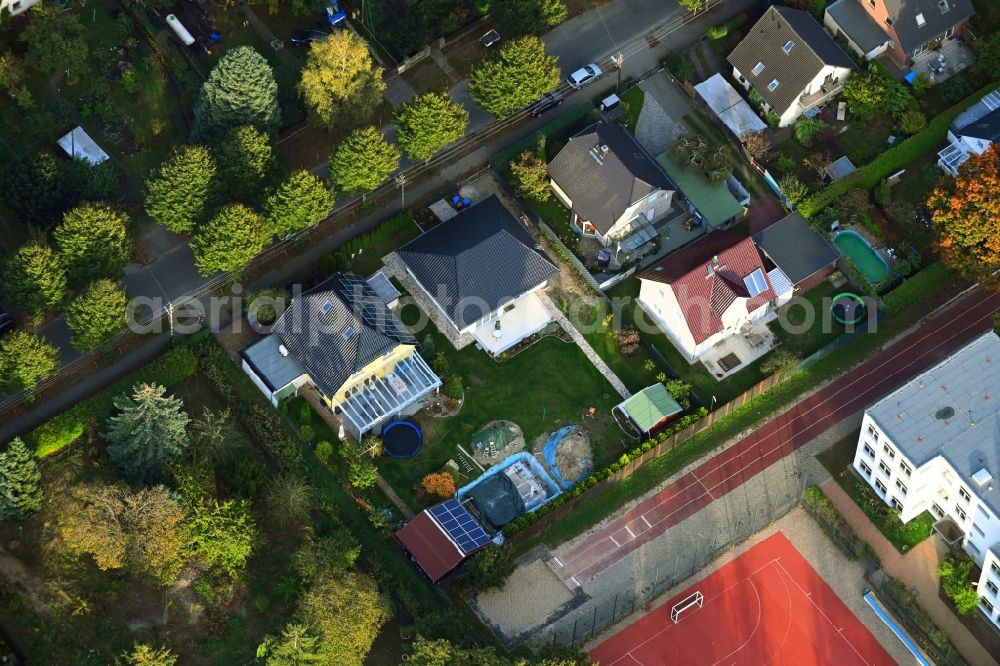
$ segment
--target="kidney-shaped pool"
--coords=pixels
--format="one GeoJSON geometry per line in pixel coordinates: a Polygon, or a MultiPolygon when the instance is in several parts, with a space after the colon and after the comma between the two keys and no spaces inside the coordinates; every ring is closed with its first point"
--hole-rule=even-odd
{"type": "Polygon", "coordinates": [[[843,255],[851,259],[854,265],[869,282],[876,284],[882,281],[890,272],[887,264],[860,234],[850,230],[839,231],[833,241],[843,255]]]}

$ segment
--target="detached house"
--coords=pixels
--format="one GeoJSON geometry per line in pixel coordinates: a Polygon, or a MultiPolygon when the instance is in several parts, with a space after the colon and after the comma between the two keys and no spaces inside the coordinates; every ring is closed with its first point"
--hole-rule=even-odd
{"type": "Polygon", "coordinates": [[[920,54],[961,33],[975,12],[971,0],[838,0],[827,7],[823,22],[834,36],[843,37],[853,49],[870,60],[886,52],[898,66],[905,68],[920,54]]]}
{"type": "Polygon", "coordinates": [[[674,189],[673,183],[623,125],[599,122],[585,129],[570,140],[548,165],[551,188],[557,197],[571,212],[571,221],[575,230],[585,236],[596,238],[605,246],[624,241],[638,234],[643,243],[656,236],[650,225],[670,212],[674,189]]]}
{"type": "Polygon", "coordinates": [[[0,0],[0,20],[2,20],[9,11],[11,16],[16,16],[26,11],[31,7],[38,3],[39,0],[0,0]]]}
{"type": "Polygon", "coordinates": [[[987,94],[977,103],[958,116],[949,128],[948,135],[949,145],[938,153],[938,166],[953,176],[957,175],[959,167],[973,154],[980,155],[995,143],[1000,142],[1000,88],[987,94]]]}
{"type": "Polygon", "coordinates": [[[803,113],[824,103],[839,92],[851,71],[856,69],[855,64],[813,17],[808,12],[772,5],[727,58],[732,67],[734,78],[747,90],[753,90],[761,97],[767,110],[775,113],[780,117],[779,125],[783,127],[793,124],[803,113]]]}
{"type": "Polygon", "coordinates": [[[336,414],[353,437],[358,438],[396,415],[417,407],[421,400],[441,385],[441,381],[416,351],[416,340],[366,281],[354,275],[337,274],[294,300],[272,327],[272,333],[241,352],[243,370],[273,404],[307,386],[315,387],[328,408],[336,414]]]}
{"type": "MultiPolygon", "coordinates": [[[[690,363],[701,362],[718,380],[741,369],[773,348],[775,339],[765,324],[776,317],[775,305],[778,295],[753,239],[731,231],[717,231],[671,255],[638,276],[641,284],[638,303],[669,338],[690,363]]],[[[783,291],[790,294],[792,286],[785,281],[783,291]]]]}

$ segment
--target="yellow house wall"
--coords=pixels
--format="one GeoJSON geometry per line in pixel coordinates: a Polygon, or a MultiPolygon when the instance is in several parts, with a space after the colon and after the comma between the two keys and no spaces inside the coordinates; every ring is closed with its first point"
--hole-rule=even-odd
{"type": "Polygon", "coordinates": [[[411,355],[415,349],[415,345],[398,345],[389,355],[380,357],[371,362],[356,374],[349,378],[333,397],[322,396],[332,410],[335,402],[339,403],[343,401],[348,391],[360,384],[371,376],[384,377],[399,363],[411,355]]]}

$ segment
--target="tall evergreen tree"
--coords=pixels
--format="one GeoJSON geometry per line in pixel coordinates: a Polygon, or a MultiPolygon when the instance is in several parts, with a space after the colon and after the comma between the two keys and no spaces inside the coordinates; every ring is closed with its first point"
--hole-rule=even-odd
{"type": "Polygon", "coordinates": [[[47,340],[37,335],[23,331],[17,331],[0,338],[0,390],[9,395],[34,388],[39,381],[52,374],[57,368],[59,364],[57,349],[47,340]]]}
{"type": "Polygon", "coordinates": [[[268,132],[274,132],[280,124],[280,110],[278,102],[278,87],[271,68],[266,59],[250,46],[238,46],[228,51],[212,70],[202,87],[195,108],[195,137],[206,138],[221,130],[242,125],[254,125],[268,132]]]}
{"type": "Polygon", "coordinates": [[[228,200],[254,204],[262,199],[266,183],[273,179],[277,165],[269,135],[250,125],[244,125],[226,130],[215,146],[214,151],[219,169],[221,184],[228,200]]]}
{"type": "Polygon", "coordinates": [[[536,37],[530,36],[507,42],[494,58],[486,61],[472,73],[469,89],[475,102],[483,109],[495,116],[500,117],[527,106],[538,99],[542,95],[558,86],[560,75],[556,57],[548,54],[542,41],[536,37]]]}
{"type": "Polygon", "coordinates": [[[106,437],[108,441],[108,454],[131,481],[153,481],[162,477],[168,464],[184,452],[190,442],[186,430],[189,419],[179,398],[166,396],[164,386],[152,384],[140,384],[135,387],[133,396],[119,395],[113,400],[118,413],[108,419],[106,437]]]}
{"type": "Polygon", "coordinates": [[[490,17],[494,19],[503,33],[512,37],[518,37],[532,33],[536,33],[565,21],[568,15],[567,7],[562,0],[492,0],[489,7],[490,11],[490,17]]]}
{"type": "Polygon", "coordinates": [[[128,215],[122,211],[102,203],[85,203],[67,212],[62,222],[53,233],[61,262],[66,271],[69,283],[75,286],[83,285],[99,278],[117,278],[128,261],[131,249],[131,241],[128,231],[128,215]]]}
{"type": "Polygon", "coordinates": [[[127,327],[126,319],[127,297],[125,292],[117,283],[107,279],[100,279],[92,283],[77,297],[70,302],[65,311],[66,324],[70,331],[73,346],[81,352],[89,352],[127,327]]]}
{"type": "Polygon", "coordinates": [[[39,318],[47,310],[56,306],[65,295],[67,283],[66,272],[53,250],[47,245],[37,242],[32,242],[20,247],[13,257],[7,262],[2,273],[2,289],[4,297],[10,306],[39,318]]]}
{"type": "Polygon", "coordinates": [[[389,143],[381,132],[372,126],[353,131],[343,143],[338,146],[331,157],[330,166],[330,178],[342,192],[369,191],[373,190],[386,180],[398,166],[400,157],[399,152],[396,147],[389,143]]]}
{"type": "Polygon", "coordinates": [[[310,227],[327,217],[334,204],[334,198],[331,190],[317,177],[309,171],[301,170],[292,173],[267,199],[264,206],[264,215],[269,233],[280,237],[310,227]]]}
{"type": "Polygon", "coordinates": [[[16,437],[9,444],[7,450],[0,454],[0,521],[11,519],[23,519],[41,508],[43,493],[41,486],[41,474],[36,461],[31,452],[20,438],[16,437]]]}
{"type": "Polygon", "coordinates": [[[202,275],[210,275],[218,271],[232,271],[241,270],[258,254],[263,250],[268,240],[262,216],[242,204],[234,204],[227,207],[197,231],[191,243],[191,247],[197,268],[202,275]]]}
{"type": "Polygon", "coordinates": [[[442,94],[432,92],[419,96],[397,108],[395,115],[395,121],[398,128],[397,140],[411,158],[417,160],[428,159],[445,146],[462,138],[468,125],[469,113],[463,107],[442,94]]]}
{"type": "Polygon", "coordinates": [[[33,157],[24,157],[12,161],[3,174],[3,200],[11,212],[20,222],[44,229],[49,229],[57,223],[68,195],[67,188],[57,161],[50,152],[42,152],[33,157]]]}
{"type": "Polygon", "coordinates": [[[145,203],[146,212],[156,221],[176,233],[187,233],[204,220],[216,191],[217,164],[207,148],[200,146],[184,146],[177,149],[146,181],[147,196],[145,203]]]}

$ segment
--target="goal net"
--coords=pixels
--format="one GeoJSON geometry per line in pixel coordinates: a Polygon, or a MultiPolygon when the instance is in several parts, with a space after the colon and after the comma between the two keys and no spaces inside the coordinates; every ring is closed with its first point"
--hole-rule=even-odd
{"type": "Polygon", "coordinates": [[[703,594],[697,591],[675,604],[671,610],[671,619],[674,624],[678,623],[682,614],[692,608],[698,608],[702,607],[704,600],[703,594]]]}

